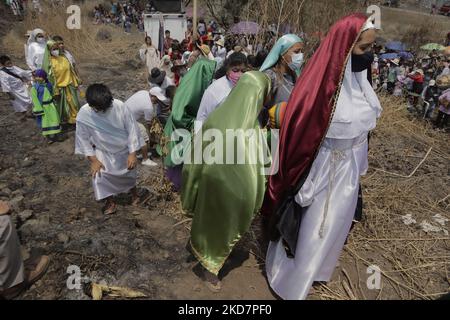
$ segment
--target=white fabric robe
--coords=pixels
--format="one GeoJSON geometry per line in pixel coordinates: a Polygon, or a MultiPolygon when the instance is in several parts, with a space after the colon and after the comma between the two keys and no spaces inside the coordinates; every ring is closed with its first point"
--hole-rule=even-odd
{"type": "Polygon", "coordinates": [[[139,53],[140,57],[143,62],[145,62],[148,69],[149,74],[151,74],[151,70],[154,68],[159,68],[161,61],[157,50],[154,46],[149,47],[145,44],[140,48],[139,53]]]}
{"type": "Polygon", "coordinates": [[[31,42],[28,46],[28,50],[26,59],[27,63],[27,64],[32,71],[43,68],[42,67],[42,66],[46,45],[45,43],[43,44],[36,42],[31,42]]]}
{"type": "MultiPolygon", "coordinates": [[[[19,79],[10,75],[3,71],[0,71],[0,81],[1,87],[3,92],[8,92],[12,94],[15,98],[11,102],[15,112],[26,112],[31,105],[31,98],[29,94],[27,85],[19,79]]],[[[22,78],[27,80],[31,80],[31,71],[27,71],[15,66],[14,65],[10,71],[22,78]]]]}
{"type": "Polygon", "coordinates": [[[195,132],[198,132],[201,128],[203,124],[211,113],[227,98],[231,91],[233,87],[232,83],[225,76],[215,81],[208,87],[203,96],[199,108],[197,115],[196,121],[194,127],[195,132]]]}
{"type": "Polygon", "coordinates": [[[77,121],[75,145],[75,154],[85,155],[86,157],[95,155],[100,162],[104,165],[105,169],[101,171],[101,176],[97,175],[93,180],[93,187],[96,200],[101,200],[122,193],[126,193],[136,186],[137,170],[127,170],[127,161],[129,154],[136,152],[142,148],[145,143],[140,133],[137,123],[129,109],[120,100],[114,100],[113,106],[104,113],[100,112],[96,112],[88,105],[84,105],[80,110],[77,117],[77,121]]]}
{"type": "Polygon", "coordinates": [[[313,164],[310,172],[303,186],[294,199],[305,209],[302,218],[296,250],[295,258],[288,258],[281,241],[270,243],[266,259],[266,269],[270,286],[281,298],[289,300],[302,300],[306,298],[314,281],[329,281],[331,278],[351,227],[357,204],[360,176],[365,174],[368,168],[368,132],[374,128],[382,110],[379,102],[367,79],[367,71],[351,73],[351,58],[347,66],[343,83],[332,122],[325,139],[313,164]]]}

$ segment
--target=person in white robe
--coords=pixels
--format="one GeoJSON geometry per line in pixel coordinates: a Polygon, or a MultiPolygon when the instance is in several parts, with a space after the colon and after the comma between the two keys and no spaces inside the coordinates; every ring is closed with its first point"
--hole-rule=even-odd
{"type": "Polygon", "coordinates": [[[141,135],[144,140],[145,144],[141,149],[142,159],[142,165],[152,167],[157,166],[157,164],[150,159],[148,155],[148,143],[150,142],[150,138],[148,133],[147,128],[150,129],[151,122],[156,115],[156,111],[151,100],[149,91],[141,90],[132,95],[125,103],[126,107],[130,110],[134,118],[137,122],[141,135]],[[138,121],[143,121],[147,124],[145,125],[138,121]]]}
{"type": "Polygon", "coordinates": [[[28,89],[28,84],[30,83],[32,75],[31,71],[24,70],[16,66],[14,66],[11,60],[8,56],[0,56],[0,83],[2,91],[3,92],[8,94],[10,98],[11,102],[13,108],[16,113],[26,113],[29,109],[32,103],[30,95],[28,89]]]}
{"type": "Polygon", "coordinates": [[[32,71],[43,68],[42,66],[47,40],[45,36],[45,32],[41,29],[34,29],[31,33],[27,43],[27,49],[26,60],[27,64],[32,71]]]}
{"type": "Polygon", "coordinates": [[[223,67],[226,74],[211,84],[204,93],[199,108],[194,126],[195,133],[199,132],[203,124],[211,113],[227,98],[233,88],[237,83],[240,78],[248,69],[246,56],[241,53],[236,53],[230,56],[223,67]]]}
{"type": "Polygon", "coordinates": [[[114,99],[108,87],[102,84],[92,84],[86,91],[87,104],[82,107],[77,116],[76,127],[75,154],[84,155],[90,160],[93,186],[96,201],[106,199],[106,203],[103,209],[104,214],[112,214],[116,212],[117,206],[113,196],[131,191],[133,205],[137,205],[139,201],[136,185],[137,174],[136,169],[137,158],[136,154],[145,144],[136,121],[131,111],[120,101],[114,99]]]}
{"type": "Polygon", "coordinates": [[[159,68],[161,63],[158,50],[152,45],[152,40],[148,35],[145,39],[145,42],[140,49],[139,52],[140,59],[146,64],[148,71],[149,75],[150,74],[153,68],[159,68]]]}
{"type": "MultiPolygon", "coordinates": [[[[368,133],[376,127],[376,122],[382,111],[380,103],[372,87],[367,79],[367,70],[360,72],[352,72],[352,56],[350,56],[345,69],[345,74],[332,121],[324,140],[314,161],[305,182],[295,197],[295,201],[304,209],[302,216],[296,250],[294,258],[288,257],[282,240],[270,243],[266,258],[266,270],[270,286],[281,298],[289,300],[302,300],[306,298],[313,283],[330,281],[351,227],[357,205],[360,177],[366,174],[368,167],[368,133]]],[[[373,24],[366,24],[363,30],[374,29],[373,24]]],[[[373,32],[373,41],[376,33],[373,32]]]]}

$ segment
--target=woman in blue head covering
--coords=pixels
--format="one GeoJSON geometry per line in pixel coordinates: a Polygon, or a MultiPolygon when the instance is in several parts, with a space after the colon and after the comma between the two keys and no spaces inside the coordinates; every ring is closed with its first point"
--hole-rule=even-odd
{"type": "Polygon", "coordinates": [[[267,124],[268,117],[267,112],[268,109],[275,105],[283,102],[287,102],[295,84],[296,80],[300,74],[303,63],[303,52],[304,44],[301,38],[294,34],[287,34],[280,38],[276,43],[265,60],[260,70],[265,73],[270,77],[272,84],[272,98],[269,104],[265,108],[262,115],[261,121],[263,125],[267,124]]]}

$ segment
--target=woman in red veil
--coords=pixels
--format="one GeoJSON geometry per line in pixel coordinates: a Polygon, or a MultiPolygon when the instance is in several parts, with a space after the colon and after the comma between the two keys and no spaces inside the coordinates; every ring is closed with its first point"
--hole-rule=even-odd
{"type": "Polygon", "coordinates": [[[357,204],[360,176],[367,172],[368,134],[375,126],[382,109],[378,99],[367,79],[367,68],[371,65],[370,50],[375,40],[375,26],[364,14],[352,14],[338,21],[331,29],[305,68],[292,93],[281,130],[278,157],[278,172],[270,177],[262,212],[271,223],[272,236],[267,255],[266,269],[270,286],[283,299],[305,299],[313,282],[330,280],[350,229],[357,204]]]}

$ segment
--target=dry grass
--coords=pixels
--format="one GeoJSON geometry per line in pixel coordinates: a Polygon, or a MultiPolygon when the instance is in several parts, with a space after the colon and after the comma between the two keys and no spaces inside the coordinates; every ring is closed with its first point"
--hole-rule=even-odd
{"type": "MultiPolygon", "coordinates": [[[[111,63],[123,63],[124,60],[120,53],[131,45],[143,43],[143,35],[139,34],[135,32],[130,35],[125,34],[121,26],[105,25],[94,25],[91,12],[94,6],[102,1],[90,2],[82,6],[81,19],[81,30],[71,30],[67,28],[66,23],[69,16],[66,12],[66,8],[44,7],[44,13],[34,18],[30,15],[27,15],[23,23],[19,24],[4,37],[2,45],[8,48],[9,52],[23,52],[23,48],[25,41],[25,34],[27,30],[32,30],[36,28],[40,28],[47,32],[50,37],[57,35],[61,36],[65,40],[66,46],[75,56],[79,60],[88,61],[101,60],[111,63]],[[110,33],[112,40],[97,40],[96,36],[100,29],[110,33]]],[[[137,53],[133,52],[132,58],[137,53]]]]}
{"type": "Polygon", "coordinates": [[[382,7],[381,25],[382,29],[379,35],[389,40],[401,40],[413,47],[417,47],[430,42],[434,42],[441,43],[445,38],[446,34],[450,28],[450,18],[443,16],[433,16],[423,13],[408,11],[402,11],[397,9],[393,9],[382,7]]]}

